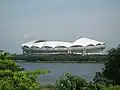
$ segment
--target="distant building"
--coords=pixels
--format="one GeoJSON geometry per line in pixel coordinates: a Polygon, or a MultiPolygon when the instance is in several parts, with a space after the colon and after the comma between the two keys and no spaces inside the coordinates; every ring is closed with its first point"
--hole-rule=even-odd
{"type": "Polygon", "coordinates": [[[99,53],[105,49],[105,43],[90,39],[86,38],[81,38],[77,40],[72,43],[68,42],[58,41],[53,41],[37,40],[32,41],[22,44],[23,53],[26,54],[61,54],[59,53],[67,54],[71,53],[78,54],[84,54],[82,55],[88,54],[92,54],[99,53]]]}

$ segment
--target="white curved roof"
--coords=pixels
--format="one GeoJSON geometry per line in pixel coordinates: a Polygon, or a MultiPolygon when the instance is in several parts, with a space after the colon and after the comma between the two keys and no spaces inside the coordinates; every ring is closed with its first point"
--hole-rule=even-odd
{"type": "Polygon", "coordinates": [[[46,43],[45,41],[42,47],[45,46],[49,46],[53,48],[57,47],[58,46],[62,46],[69,47],[72,43],[65,42],[57,41],[47,41],[46,43]]]}
{"type": "Polygon", "coordinates": [[[59,46],[63,46],[68,47],[72,45],[72,43],[59,41],[48,41],[35,43],[36,41],[35,39],[34,41],[28,42],[24,44],[21,45],[24,46],[28,46],[29,47],[36,46],[40,48],[46,46],[48,46],[54,48],[59,46]]]}
{"type": "Polygon", "coordinates": [[[56,46],[54,47],[62,46],[69,47],[73,44],[72,43],[66,42],[58,42],[56,46]]]}
{"type": "Polygon", "coordinates": [[[79,39],[74,42],[73,42],[72,46],[76,45],[80,45],[85,47],[86,46],[92,44],[95,46],[98,44],[103,44],[105,43],[94,40],[86,38],[82,38],[80,39],[79,39]]]}
{"type": "Polygon", "coordinates": [[[54,48],[57,44],[59,42],[55,41],[49,41],[45,42],[42,46],[42,47],[47,46],[54,48]]]}
{"type": "Polygon", "coordinates": [[[36,41],[38,40],[35,40],[22,44],[22,48],[24,46],[28,46],[29,48],[33,45],[35,41],[36,41]]]}
{"type": "Polygon", "coordinates": [[[28,46],[29,47],[36,46],[40,48],[46,46],[48,46],[54,48],[59,46],[63,46],[68,48],[72,46],[79,45],[84,47],[92,44],[92,45],[96,46],[98,44],[102,44],[102,45],[105,43],[94,40],[86,38],[81,38],[72,43],[60,41],[41,41],[35,40],[28,42],[24,44],[21,45],[24,46],[28,46]],[[37,41],[38,41],[38,42],[37,43],[37,41]]]}
{"type": "Polygon", "coordinates": [[[33,46],[37,46],[37,47],[41,48],[45,42],[40,42],[38,43],[34,43],[33,46]]]}

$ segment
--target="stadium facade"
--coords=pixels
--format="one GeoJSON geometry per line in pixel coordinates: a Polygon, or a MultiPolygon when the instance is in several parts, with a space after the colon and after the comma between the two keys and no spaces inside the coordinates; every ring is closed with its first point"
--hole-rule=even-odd
{"type": "Polygon", "coordinates": [[[101,42],[94,40],[86,38],[81,38],[77,40],[72,43],[68,42],[58,41],[51,41],[39,40],[35,40],[22,44],[22,49],[24,54],[68,54],[72,53],[77,54],[90,54],[101,53],[101,50],[102,52],[105,48],[105,43],[103,42],[101,42]]]}

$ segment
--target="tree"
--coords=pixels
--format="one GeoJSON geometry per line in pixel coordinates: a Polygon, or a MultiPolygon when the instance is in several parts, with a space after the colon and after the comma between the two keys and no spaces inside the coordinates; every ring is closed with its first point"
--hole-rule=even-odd
{"type": "Polygon", "coordinates": [[[44,70],[39,70],[39,69],[33,72],[23,71],[25,70],[19,67],[21,66],[19,66],[12,60],[11,59],[11,55],[8,53],[1,51],[0,54],[0,90],[40,90],[40,83],[37,82],[36,79],[40,74],[44,74],[49,72],[44,70]]]}
{"type": "Polygon", "coordinates": [[[4,50],[0,50],[0,59],[4,60],[8,59],[12,59],[12,55],[8,53],[3,51],[4,50]]]}
{"type": "Polygon", "coordinates": [[[119,84],[120,86],[120,45],[116,48],[112,48],[112,49],[108,51],[108,61],[109,62],[105,63],[105,69],[103,71],[103,75],[107,78],[109,79],[107,80],[111,80],[115,83],[113,84],[119,84]]]}
{"type": "Polygon", "coordinates": [[[104,81],[105,79],[107,83],[117,84],[120,85],[120,44],[118,47],[110,49],[109,51],[108,49],[108,53],[107,62],[105,63],[105,67],[103,68],[103,72],[101,73],[99,73],[99,76],[97,73],[95,79],[93,80],[97,82],[101,81],[97,79],[100,78],[98,79],[104,78],[104,81]]]}

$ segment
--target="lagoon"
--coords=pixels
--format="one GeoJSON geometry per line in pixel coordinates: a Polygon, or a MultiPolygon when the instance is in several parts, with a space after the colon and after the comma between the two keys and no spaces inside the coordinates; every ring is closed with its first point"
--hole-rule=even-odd
{"type": "Polygon", "coordinates": [[[29,71],[32,71],[39,68],[40,69],[44,69],[52,71],[48,74],[46,75],[41,75],[38,79],[39,82],[40,80],[41,84],[54,84],[57,78],[58,80],[59,76],[62,76],[65,72],[69,72],[75,75],[78,75],[86,79],[86,80],[90,80],[88,81],[92,80],[95,74],[95,72],[99,72],[103,70],[100,70],[104,67],[104,63],[42,63],[30,62],[32,63],[26,62],[17,62],[17,64],[21,66],[23,68],[24,68],[29,71]]]}

